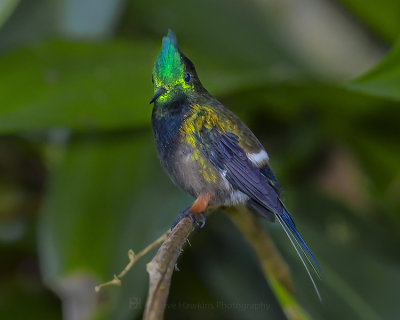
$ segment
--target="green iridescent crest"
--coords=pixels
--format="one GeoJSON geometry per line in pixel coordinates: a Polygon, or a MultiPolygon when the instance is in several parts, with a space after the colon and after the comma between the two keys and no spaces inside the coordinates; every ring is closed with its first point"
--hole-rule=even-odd
{"type": "Polygon", "coordinates": [[[175,34],[169,29],[167,36],[163,38],[162,43],[162,47],[160,52],[155,63],[154,70],[153,78],[155,87],[163,86],[167,88],[171,88],[178,84],[180,84],[183,88],[187,87],[183,79],[185,72],[185,68],[177,42],[175,34]]]}

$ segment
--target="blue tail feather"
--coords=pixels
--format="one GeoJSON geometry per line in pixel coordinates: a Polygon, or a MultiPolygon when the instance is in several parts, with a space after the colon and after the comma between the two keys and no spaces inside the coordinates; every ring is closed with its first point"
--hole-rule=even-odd
{"type": "Polygon", "coordinates": [[[306,254],[312,261],[319,270],[321,272],[323,271],[307,245],[301,236],[296,227],[294,222],[291,217],[287,211],[283,211],[282,217],[284,222],[293,234],[300,244],[301,246],[304,250],[306,254]]]}
{"type": "Polygon", "coordinates": [[[321,268],[314,257],[297,230],[293,221],[290,216],[288,212],[284,210],[282,214],[276,216],[284,231],[292,244],[298,255],[307,272],[310,279],[314,287],[316,293],[320,301],[322,301],[322,298],[319,292],[318,288],[306,263],[303,258],[303,254],[307,259],[311,265],[318,276],[319,276],[318,271],[315,269],[314,264],[318,268],[320,272],[322,272],[321,268]]]}

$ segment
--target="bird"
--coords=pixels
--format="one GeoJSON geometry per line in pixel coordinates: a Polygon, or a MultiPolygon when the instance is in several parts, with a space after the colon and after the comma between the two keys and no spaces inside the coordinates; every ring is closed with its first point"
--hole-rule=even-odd
{"type": "Polygon", "coordinates": [[[170,29],[167,34],[162,40],[162,48],[155,61],[152,77],[154,93],[149,103],[153,105],[151,121],[158,156],[163,167],[173,182],[195,199],[192,205],[180,213],[172,228],[184,217],[189,216],[197,229],[203,228],[206,220],[204,213],[210,207],[245,205],[271,222],[278,221],[297,253],[308,274],[320,301],[321,297],[307,263],[311,265],[318,276],[323,271],[300,234],[291,216],[282,201],[282,188],[269,163],[269,156],[263,146],[242,120],[209,93],[201,83],[192,62],[180,51],[175,33],[170,29]]]}

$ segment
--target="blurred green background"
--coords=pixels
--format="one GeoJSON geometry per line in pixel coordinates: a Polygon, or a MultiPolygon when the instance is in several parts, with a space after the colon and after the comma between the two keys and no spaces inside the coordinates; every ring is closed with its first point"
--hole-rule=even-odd
{"type": "MultiPolygon", "coordinates": [[[[305,271],[279,226],[261,220],[263,228],[270,234],[290,268],[299,302],[311,319],[398,319],[400,315],[400,129],[400,38],[400,2],[396,0],[366,1],[356,0],[278,0],[260,1],[226,0],[183,1],[83,0],[0,0],[0,319],[140,319],[146,298],[148,278],[144,267],[154,252],[139,262],[123,281],[122,287],[109,287],[97,295],[93,289],[95,284],[108,280],[126,264],[128,248],[138,251],[168,229],[179,211],[187,207],[191,199],[173,185],[162,170],[156,155],[150,124],[152,87],[151,80],[152,65],[168,27],[175,31],[183,51],[194,63],[205,87],[244,120],[262,141],[270,154],[272,166],[285,189],[286,202],[301,232],[321,264],[325,274],[319,284],[323,302],[318,301],[305,271]]],[[[210,216],[206,228],[193,236],[179,259],[179,271],[174,274],[166,319],[286,319],[266,281],[253,251],[227,216],[218,212],[210,216]]]]}

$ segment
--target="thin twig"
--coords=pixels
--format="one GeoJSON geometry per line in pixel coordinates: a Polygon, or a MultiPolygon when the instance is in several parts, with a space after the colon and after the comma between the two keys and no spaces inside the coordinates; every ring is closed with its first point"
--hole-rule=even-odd
{"type": "Polygon", "coordinates": [[[147,270],[150,276],[149,283],[149,290],[143,320],[159,320],[163,318],[164,312],[166,305],[170,287],[172,274],[175,268],[176,262],[184,244],[193,229],[193,223],[190,218],[186,217],[179,222],[174,228],[168,237],[159,249],[152,261],[147,264],[147,270]]]}
{"type": "Polygon", "coordinates": [[[120,286],[121,284],[121,280],[139,259],[145,255],[154,248],[161,244],[161,243],[165,241],[170,233],[170,231],[167,231],[152,243],[145,248],[136,255],[135,254],[131,248],[128,252],[129,263],[127,265],[118,275],[114,275],[114,279],[105,283],[103,283],[95,287],[95,291],[98,292],[104,287],[111,285],[116,285],[120,286]]]}

